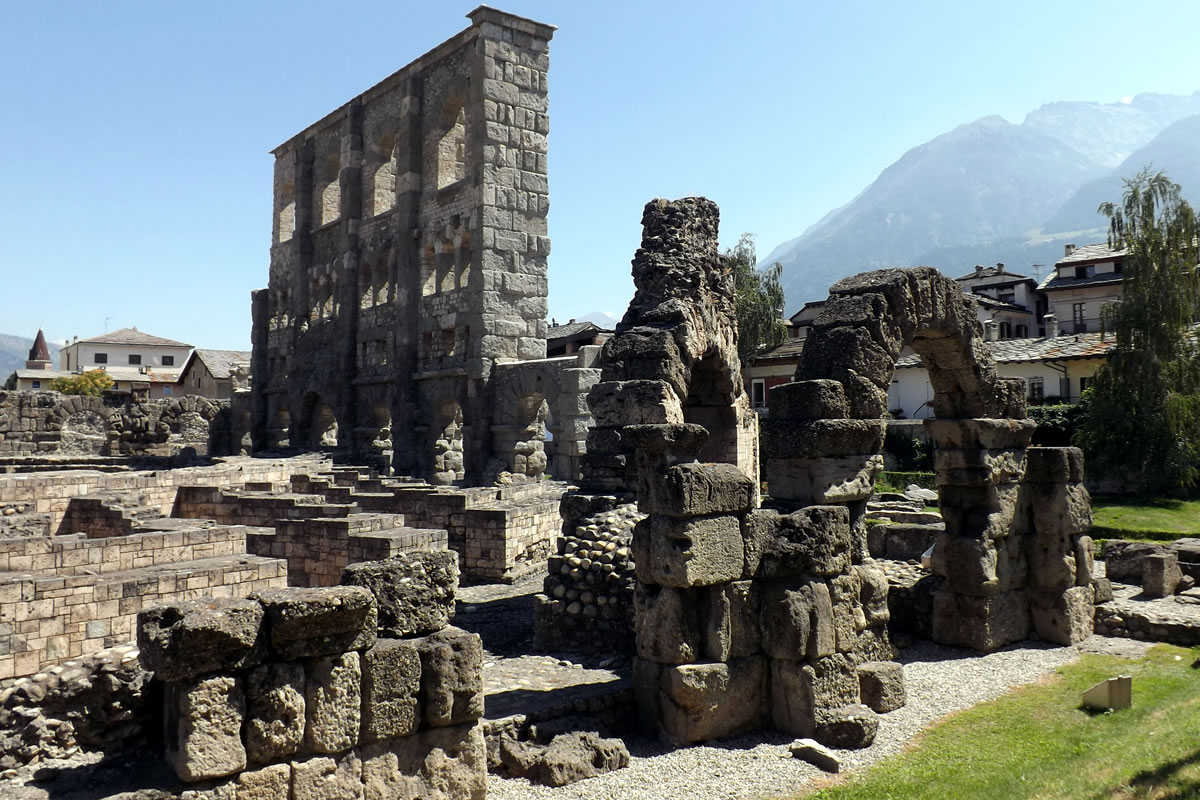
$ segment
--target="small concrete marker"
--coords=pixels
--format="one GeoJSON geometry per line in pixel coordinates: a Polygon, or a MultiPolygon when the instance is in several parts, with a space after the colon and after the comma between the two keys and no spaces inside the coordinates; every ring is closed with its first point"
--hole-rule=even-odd
{"type": "Polygon", "coordinates": [[[1128,675],[1123,675],[1108,679],[1097,684],[1084,692],[1082,698],[1082,704],[1086,707],[1105,710],[1120,710],[1130,708],[1132,704],[1132,677],[1128,675]]]}
{"type": "Polygon", "coordinates": [[[795,741],[788,747],[793,757],[801,759],[824,771],[837,774],[840,770],[840,763],[836,753],[812,739],[802,738],[795,741]]]}

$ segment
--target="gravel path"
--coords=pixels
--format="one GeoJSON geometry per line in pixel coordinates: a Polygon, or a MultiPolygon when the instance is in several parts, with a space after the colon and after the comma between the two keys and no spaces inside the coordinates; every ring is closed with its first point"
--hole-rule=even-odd
{"type": "MultiPolygon", "coordinates": [[[[826,774],[790,756],[787,747],[795,737],[779,734],[759,733],[669,752],[656,741],[626,738],[632,757],[630,767],[556,790],[517,779],[488,776],[488,800],[654,800],[726,800],[787,796],[803,791],[826,774]]],[[[907,684],[908,706],[881,716],[880,731],[873,745],[861,751],[841,751],[844,769],[858,769],[902,751],[921,729],[943,716],[999,696],[1013,686],[1029,683],[1078,658],[1078,648],[1040,645],[1027,642],[987,655],[921,642],[900,652],[907,684]]],[[[1103,644],[1089,641],[1082,649],[1103,650],[1103,644]]]]}

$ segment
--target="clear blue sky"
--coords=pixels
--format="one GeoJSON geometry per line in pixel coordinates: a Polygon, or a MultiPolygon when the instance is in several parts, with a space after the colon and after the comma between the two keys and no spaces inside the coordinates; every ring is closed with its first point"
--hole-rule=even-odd
{"type": "MultiPolygon", "coordinates": [[[[904,151],[963,122],[994,113],[1018,123],[1032,108],[1055,99],[1113,101],[1138,92],[1190,93],[1200,87],[1200,2],[731,2],[724,0],[567,2],[504,0],[497,7],[559,26],[551,45],[550,228],[550,313],[560,321],[592,311],[622,312],[632,292],[628,263],[640,237],[640,207],[653,196],[707,195],[722,208],[722,241],[730,245],[743,230],[758,234],[760,256],[854,196],[904,151]]],[[[40,325],[54,340],[128,326],[202,347],[249,348],[249,293],[267,282],[272,167],[271,148],[465,26],[472,2],[236,3],[118,2],[14,2],[5,5],[0,30],[0,103],[6,112],[0,134],[5,170],[0,200],[0,332],[32,337],[40,325]]]]}

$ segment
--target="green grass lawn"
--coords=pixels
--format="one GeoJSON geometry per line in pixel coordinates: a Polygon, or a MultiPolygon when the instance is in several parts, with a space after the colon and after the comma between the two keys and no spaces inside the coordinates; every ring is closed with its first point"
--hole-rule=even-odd
{"type": "Polygon", "coordinates": [[[1092,500],[1096,538],[1121,538],[1154,541],[1169,541],[1186,536],[1200,536],[1200,501],[1173,500],[1168,498],[1137,501],[1113,498],[1100,498],[1092,500]]]}
{"type": "Polygon", "coordinates": [[[806,796],[811,800],[1175,800],[1200,797],[1200,671],[1191,667],[1200,651],[1157,645],[1140,661],[1085,654],[1080,661],[1059,670],[1057,676],[954,715],[925,732],[910,750],[865,772],[806,796]],[[1098,681],[1120,674],[1133,674],[1133,709],[1105,714],[1087,712],[1079,707],[1081,692],[1098,681]]]}

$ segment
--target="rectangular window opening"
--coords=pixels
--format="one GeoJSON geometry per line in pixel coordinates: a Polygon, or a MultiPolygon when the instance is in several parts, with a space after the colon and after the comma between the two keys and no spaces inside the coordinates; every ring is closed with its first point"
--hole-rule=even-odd
{"type": "Polygon", "coordinates": [[[142,361],[142,356],[139,354],[130,354],[128,357],[128,365],[141,365],[142,361]]]}
{"type": "Polygon", "coordinates": [[[163,355],[161,359],[162,366],[174,366],[174,357],[171,355],[163,355]]]}
{"type": "Polygon", "coordinates": [[[105,353],[95,353],[92,361],[96,364],[108,364],[108,355],[105,353]]]}

